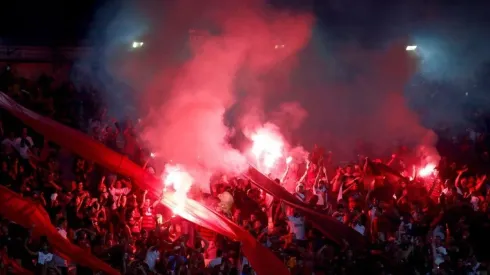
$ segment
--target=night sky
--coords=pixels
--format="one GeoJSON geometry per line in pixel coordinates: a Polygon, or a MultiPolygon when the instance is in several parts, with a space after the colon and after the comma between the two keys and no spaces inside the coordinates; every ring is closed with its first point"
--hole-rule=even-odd
{"type": "MultiPolygon", "coordinates": [[[[490,2],[477,0],[472,1],[456,0],[413,0],[409,1],[393,0],[316,0],[310,1],[288,0],[270,0],[273,5],[284,7],[289,7],[293,9],[313,10],[325,28],[337,38],[356,39],[367,45],[377,43],[383,39],[401,35],[410,35],[416,30],[423,29],[425,24],[429,24],[436,21],[441,21],[440,29],[455,27],[451,24],[471,24],[488,25],[490,19],[486,18],[490,9],[490,2]]],[[[110,0],[56,1],[39,1],[18,0],[14,1],[0,1],[0,35],[4,43],[9,42],[17,42],[39,44],[74,44],[85,37],[93,19],[95,11],[106,4],[110,0]]]]}
{"type": "Polygon", "coordinates": [[[1,1],[0,6],[0,39],[3,43],[26,44],[76,44],[78,40],[83,39],[92,20],[92,17],[97,8],[103,1],[90,0],[76,1],[42,1],[17,0],[13,1],[1,1]]]}

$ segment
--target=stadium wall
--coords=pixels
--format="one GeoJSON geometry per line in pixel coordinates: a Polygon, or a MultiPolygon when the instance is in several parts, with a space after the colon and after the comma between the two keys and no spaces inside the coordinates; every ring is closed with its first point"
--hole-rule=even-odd
{"type": "Polygon", "coordinates": [[[48,75],[61,82],[69,80],[74,61],[81,56],[89,54],[92,49],[88,47],[53,47],[31,46],[8,46],[0,45],[0,71],[10,69],[14,75],[33,80],[37,79],[40,75],[44,74],[48,75]]]}

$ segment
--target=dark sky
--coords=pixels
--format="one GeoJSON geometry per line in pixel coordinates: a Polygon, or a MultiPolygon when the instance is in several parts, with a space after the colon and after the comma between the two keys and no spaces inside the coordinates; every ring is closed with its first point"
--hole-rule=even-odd
{"type": "Polygon", "coordinates": [[[42,44],[59,43],[63,44],[67,43],[72,44],[80,38],[84,37],[95,10],[104,1],[96,0],[74,0],[70,1],[56,0],[41,1],[25,0],[16,0],[12,1],[0,1],[0,41],[15,43],[25,43],[42,44]]]}
{"type": "MultiPolygon", "coordinates": [[[[322,22],[331,32],[340,37],[347,37],[351,36],[368,42],[377,40],[381,37],[387,37],[404,32],[410,33],[412,29],[422,27],[427,22],[438,19],[445,18],[445,20],[466,21],[479,24],[486,24],[490,21],[487,17],[490,5],[489,1],[474,0],[470,1],[458,0],[357,0],[270,0],[276,5],[293,7],[295,9],[313,9],[322,22]]],[[[0,1],[0,36],[5,43],[14,41],[18,42],[39,44],[66,43],[72,44],[85,37],[96,10],[111,0],[51,0],[43,1],[21,0],[0,1]]]]}

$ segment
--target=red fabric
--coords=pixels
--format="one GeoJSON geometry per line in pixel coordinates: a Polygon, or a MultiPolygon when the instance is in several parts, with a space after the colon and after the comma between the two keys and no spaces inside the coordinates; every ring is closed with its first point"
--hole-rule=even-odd
{"type": "MultiPolygon", "coordinates": [[[[392,200],[394,194],[400,182],[404,182],[408,183],[411,181],[402,175],[392,168],[382,163],[378,163],[372,162],[368,160],[369,173],[368,174],[372,176],[384,176],[386,179],[381,186],[376,186],[371,194],[372,196],[377,198],[382,201],[388,201],[392,200]]],[[[422,197],[427,195],[428,193],[423,185],[416,184],[408,184],[406,188],[408,192],[407,199],[412,200],[416,200],[422,197]]],[[[436,188],[432,194],[437,196],[439,190],[436,188]]]]}
{"type": "Polygon", "coordinates": [[[9,271],[13,274],[17,274],[28,275],[33,274],[33,273],[25,269],[16,262],[16,261],[9,259],[9,266],[11,267],[11,271],[9,271]]]}
{"type": "Polygon", "coordinates": [[[199,226],[198,229],[199,235],[203,238],[209,241],[214,241],[215,236],[216,236],[215,232],[204,227],[199,226]]]}
{"type": "Polygon", "coordinates": [[[51,245],[58,254],[63,255],[81,265],[86,266],[95,270],[100,270],[108,274],[120,274],[117,271],[102,261],[91,255],[79,247],[71,243],[60,235],[51,223],[48,215],[40,205],[30,200],[25,198],[3,186],[0,186],[0,215],[26,228],[33,228],[33,233],[39,236],[43,235],[47,237],[51,245]]]}
{"type": "Polygon", "coordinates": [[[151,208],[148,209],[150,210],[145,211],[142,216],[143,216],[141,226],[142,229],[147,230],[153,230],[156,228],[156,224],[155,220],[153,216],[153,212],[151,208]]]}
{"type": "Polygon", "coordinates": [[[1,252],[0,253],[0,260],[1,264],[3,264],[4,271],[8,270],[10,268],[9,273],[5,272],[4,274],[19,274],[30,275],[33,273],[27,270],[26,270],[22,267],[14,260],[9,258],[6,252],[7,251],[3,251],[1,252]]]}
{"type": "Polygon", "coordinates": [[[295,196],[269,178],[264,175],[252,166],[249,169],[247,176],[251,181],[253,183],[274,197],[280,199],[288,205],[301,211],[306,218],[312,221],[313,225],[330,239],[341,245],[344,238],[350,245],[356,248],[363,248],[365,244],[365,240],[363,236],[350,227],[338,222],[337,220],[330,216],[319,212],[310,208],[309,206],[302,202],[295,196]]]}
{"type": "Polygon", "coordinates": [[[21,266],[14,260],[9,258],[4,255],[7,258],[2,258],[3,261],[4,259],[4,265],[7,269],[8,266],[10,269],[8,273],[6,274],[14,274],[29,275],[33,274],[33,273],[25,269],[21,266]]]}
{"type": "MultiPolygon", "coordinates": [[[[131,161],[127,157],[115,152],[84,134],[78,131],[35,113],[21,106],[4,94],[0,92],[0,106],[22,121],[36,131],[42,134],[48,139],[85,158],[95,162],[115,172],[131,178],[135,184],[151,192],[156,196],[160,196],[163,186],[162,182],[131,161]]],[[[285,275],[290,273],[284,264],[270,251],[257,242],[249,233],[227,219],[193,200],[188,199],[183,212],[181,216],[189,221],[205,227],[230,238],[241,241],[243,250],[251,265],[258,274],[270,274],[285,275]]],[[[166,194],[162,199],[162,203],[171,208],[175,208],[178,204],[171,194],[166,194]]]]}
{"type": "Polygon", "coordinates": [[[382,163],[372,162],[371,160],[367,160],[368,162],[368,166],[374,176],[385,176],[392,184],[397,183],[400,181],[407,181],[408,183],[408,179],[404,177],[398,172],[392,168],[382,163]]]}
{"type": "MultiPolygon", "coordinates": [[[[184,207],[185,211],[182,212],[181,216],[189,221],[208,228],[216,232],[229,238],[237,240],[241,242],[243,251],[245,255],[251,264],[252,268],[259,274],[274,274],[281,275],[290,274],[290,273],[286,266],[268,249],[262,245],[246,231],[228,219],[193,200],[188,199],[184,207]]],[[[172,200],[171,196],[164,196],[163,200],[165,205],[169,206],[171,208],[177,206],[176,201],[172,200]]]]}

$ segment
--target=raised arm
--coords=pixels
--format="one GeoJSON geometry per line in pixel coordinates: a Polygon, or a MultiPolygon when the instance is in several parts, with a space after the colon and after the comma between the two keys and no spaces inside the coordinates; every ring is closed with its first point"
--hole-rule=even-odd
{"type": "Polygon", "coordinates": [[[460,179],[463,173],[467,171],[469,169],[465,168],[463,169],[458,171],[458,174],[455,180],[455,187],[460,188],[460,179]]]}
{"type": "Polygon", "coordinates": [[[36,256],[40,253],[36,252],[35,252],[29,249],[28,247],[28,243],[30,239],[31,238],[27,238],[24,243],[24,247],[29,254],[33,256],[36,256]]]}
{"type": "Polygon", "coordinates": [[[283,184],[288,174],[289,170],[289,163],[287,163],[286,169],[282,176],[281,175],[280,183],[283,184]]]}
{"type": "Polygon", "coordinates": [[[306,164],[306,169],[304,173],[301,177],[298,182],[300,182],[300,183],[304,181],[307,176],[310,166],[310,162],[308,160],[306,164]]]}
{"type": "Polygon", "coordinates": [[[477,178],[477,183],[475,188],[474,191],[478,191],[486,180],[486,175],[482,175],[484,176],[477,178]]]}

